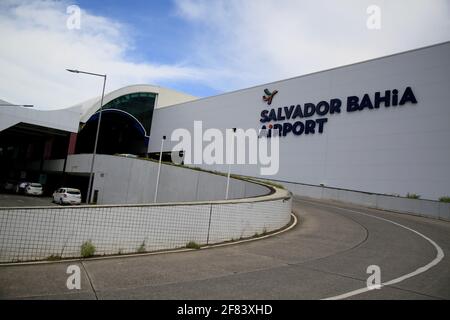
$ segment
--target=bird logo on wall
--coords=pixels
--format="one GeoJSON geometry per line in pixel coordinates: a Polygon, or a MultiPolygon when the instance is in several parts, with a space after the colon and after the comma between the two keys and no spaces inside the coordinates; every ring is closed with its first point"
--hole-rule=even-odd
{"type": "Polygon", "coordinates": [[[273,97],[279,92],[276,90],[275,90],[272,92],[271,92],[266,88],[264,91],[265,95],[263,96],[263,100],[269,105],[271,105],[273,97]]]}

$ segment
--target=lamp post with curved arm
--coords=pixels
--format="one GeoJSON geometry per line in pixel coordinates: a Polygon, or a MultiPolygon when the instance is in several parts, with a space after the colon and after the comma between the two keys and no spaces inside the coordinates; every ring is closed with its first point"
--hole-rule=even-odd
{"type": "Polygon", "coordinates": [[[104,95],[106,83],[107,75],[105,74],[100,74],[83,71],[71,69],[65,69],[68,71],[74,73],[79,73],[86,74],[94,76],[103,77],[103,86],[101,99],[99,115],[99,119],[97,124],[95,140],[94,144],[94,148],[92,156],[89,178],[88,190],[86,200],[86,204],[89,204],[91,200],[92,185],[93,175],[93,171],[96,153],[97,151],[98,140],[100,128],[102,114],[104,95]]]}

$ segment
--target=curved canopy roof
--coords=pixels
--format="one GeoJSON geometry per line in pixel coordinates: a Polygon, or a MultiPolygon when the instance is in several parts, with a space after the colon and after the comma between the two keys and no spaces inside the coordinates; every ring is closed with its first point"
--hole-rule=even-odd
{"type": "MultiPolygon", "coordinates": [[[[155,109],[189,101],[196,100],[196,97],[173,90],[151,85],[131,85],[116,90],[109,93],[105,94],[103,104],[104,106],[113,100],[124,95],[135,93],[153,93],[157,95],[156,104],[155,109]]],[[[81,109],[81,115],[80,122],[85,122],[96,112],[100,109],[101,97],[97,97],[75,105],[81,109]]]]}
{"type": "MultiPolygon", "coordinates": [[[[4,100],[0,100],[0,131],[4,130],[20,122],[31,124],[73,132],[78,132],[79,122],[86,123],[92,115],[100,109],[101,97],[96,97],[67,108],[49,110],[23,107],[12,104],[4,100]]],[[[153,93],[156,97],[155,109],[198,99],[196,97],[168,89],[156,86],[142,84],[140,85],[132,85],[121,88],[105,94],[103,105],[107,104],[115,99],[125,95],[136,93],[153,93]]]]}

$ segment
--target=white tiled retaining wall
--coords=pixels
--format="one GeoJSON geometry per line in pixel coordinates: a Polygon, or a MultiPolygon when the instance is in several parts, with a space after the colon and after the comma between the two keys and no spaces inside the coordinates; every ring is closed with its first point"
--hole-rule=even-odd
{"type": "Polygon", "coordinates": [[[295,195],[303,196],[317,199],[332,200],[355,204],[378,209],[393,211],[444,220],[450,220],[450,203],[419,199],[414,199],[362,192],[310,185],[277,181],[276,182],[281,184],[289,190],[295,195]]]}
{"type": "MultiPolygon", "coordinates": [[[[98,204],[140,204],[153,203],[156,185],[156,180],[158,168],[158,163],[153,161],[108,155],[97,155],[95,160],[93,190],[98,190],[98,204]]],[[[190,168],[166,164],[162,164],[161,168],[157,202],[161,203],[170,202],[205,201],[220,200],[225,198],[227,180],[226,176],[214,174],[209,172],[194,170],[190,168]]],[[[229,188],[229,199],[237,199],[267,194],[271,191],[265,186],[238,179],[231,178],[229,188]]],[[[89,174],[92,154],[77,154],[68,156],[66,168],[68,174],[89,174]]],[[[61,172],[65,160],[49,160],[44,162],[44,171],[51,172],[61,172]]],[[[32,163],[30,168],[39,169],[39,162],[32,163]]]]}
{"type": "Polygon", "coordinates": [[[169,204],[115,206],[50,207],[30,208],[0,208],[0,263],[45,259],[51,255],[66,258],[80,256],[80,248],[83,242],[90,240],[95,246],[97,255],[135,253],[144,242],[146,251],[152,251],[184,247],[190,240],[200,244],[209,244],[252,236],[256,233],[270,232],[281,228],[290,222],[291,202],[290,193],[284,190],[277,190],[274,194],[250,199],[189,203],[177,205],[169,204]]]}

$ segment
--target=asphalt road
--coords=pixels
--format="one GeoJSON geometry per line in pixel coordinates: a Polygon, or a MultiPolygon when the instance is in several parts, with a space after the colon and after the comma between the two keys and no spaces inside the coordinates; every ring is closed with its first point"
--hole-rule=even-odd
{"type": "Polygon", "coordinates": [[[330,202],[297,199],[293,204],[300,223],[288,232],[266,239],[232,246],[188,252],[79,262],[0,267],[0,298],[5,299],[263,299],[320,299],[329,298],[366,299],[450,299],[450,222],[399,214],[330,202]],[[82,270],[81,290],[68,290],[66,286],[66,269],[69,264],[77,264],[82,270]],[[366,273],[368,265],[378,265],[381,271],[381,281],[387,284],[380,289],[367,290],[366,280],[370,274],[366,273]]]}
{"type": "Polygon", "coordinates": [[[0,207],[21,207],[44,206],[54,206],[57,204],[52,203],[52,197],[34,196],[29,196],[25,195],[15,194],[2,193],[0,196],[0,207]]]}

